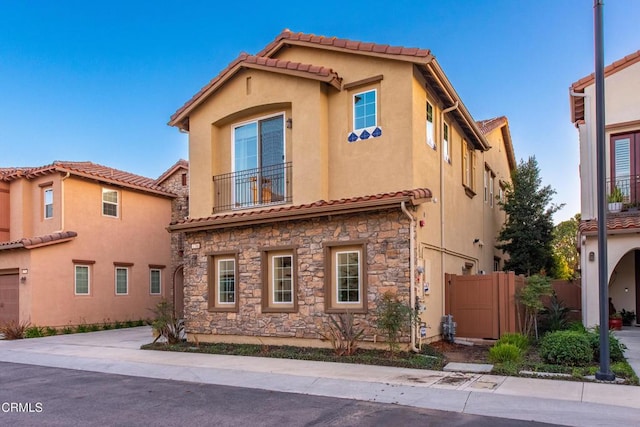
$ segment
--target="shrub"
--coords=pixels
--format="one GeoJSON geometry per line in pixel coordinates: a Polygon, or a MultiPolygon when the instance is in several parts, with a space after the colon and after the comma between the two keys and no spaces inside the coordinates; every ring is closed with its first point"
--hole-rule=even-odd
{"type": "Polygon", "coordinates": [[[89,327],[85,324],[80,324],[76,326],[75,331],[77,333],[84,333],[89,331],[89,327]]]}
{"type": "Polygon", "coordinates": [[[92,332],[95,332],[100,330],[100,325],[96,324],[92,324],[88,326],[88,330],[92,332]]]}
{"type": "Polygon", "coordinates": [[[58,334],[58,333],[57,329],[53,327],[47,326],[45,329],[45,335],[48,336],[54,336],[58,334]]]}
{"type": "Polygon", "coordinates": [[[383,330],[387,338],[391,354],[397,349],[399,340],[401,333],[407,331],[410,326],[410,322],[414,321],[414,312],[406,303],[399,299],[397,295],[390,291],[386,291],[379,299],[378,297],[376,312],[377,317],[376,321],[376,325],[379,329],[383,330]]]}
{"type": "Polygon", "coordinates": [[[73,333],[73,329],[69,326],[65,326],[62,330],[62,333],[65,334],[71,334],[73,333]]]}
{"type": "Polygon", "coordinates": [[[117,321],[115,321],[114,326],[115,329],[119,329],[123,328],[123,326],[121,322],[117,321]]]}
{"type": "Polygon", "coordinates": [[[111,330],[113,327],[111,323],[109,323],[105,322],[104,324],[103,322],[102,329],[105,330],[111,330]]]}
{"type": "Polygon", "coordinates": [[[489,349],[489,359],[494,363],[514,362],[514,363],[519,361],[521,357],[522,351],[519,347],[514,344],[508,343],[503,343],[501,344],[497,344],[489,349]]]}
{"type": "Polygon", "coordinates": [[[559,299],[554,291],[549,301],[549,305],[545,307],[541,313],[541,324],[540,326],[542,330],[551,332],[558,330],[564,330],[568,328],[568,318],[567,318],[569,310],[560,299],[559,299]]]}
{"type": "Polygon", "coordinates": [[[174,313],[173,305],[169,302],[163,299],[152,310],[157,318],[153,321],[152,326],[154,330],[158,335],[154,341],[154,343],[161,337],[165,339],[167,344],[171,345],[179,343],[184,329],[184,325],[182,320],[177,318],[174,313]]]}
{"type": "MultiPolygon", "coordinates": [[[[626,350],[626,346],[620,342],[613,334],[611,331],[608,331],[609,337],[610,359],[615,362],[624,361],[624,350],[626,350]]],[[[597,362],[600,360],[600,350],[599,327],[596,327],[587,331],[586,334],[593,352],[593,360],[597,362]]]]}
{"type": "Polygon", "coordinates": [[[495,345],[510,344],[514,345],[520,349],[523,352],[527,350],[529,346],[529,341],[528,337],[518,333],[507,333],[502,335],[495,345]]]}
{"type": "Polygon", "coordinates": [[[323,338],[330,341],[336,355],[341,356],[345,355],[348,356],[353,355],[357,349],[358,343],[364,333],[364,329],[356,327],[352,313],[347,312],[337,315],[337,321],[333,314],[329,316],[330,322],[327,331],[320,333],[323,338]]]}
{"type": "Polygon", "coordinates": [[[24,338],[36,338],[45,336],[44,328],[33,325],[25,329],[24,334],[24,338]]]}
{"type": "Polygon", "coordinates": [[[584,333],[573,331],[557,331],[546,334],[541,341],[539,351],[542,358],[547,362],[570,366],[584,366],[593,360],[593,351],[588,336],[584,333]]]}
{"type": "Polygon", "coordinates": [[[25,334],[26,329],[29,327],[30,322],[19,322],[11,321],[6,323],[0,324],[0,333],[2,333],[7,340],[23,339],[25,334]]]}

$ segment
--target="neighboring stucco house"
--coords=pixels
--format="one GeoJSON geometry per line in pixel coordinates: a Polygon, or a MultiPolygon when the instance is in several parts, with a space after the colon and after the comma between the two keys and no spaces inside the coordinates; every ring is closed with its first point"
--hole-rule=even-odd
{"type": "MultiPolygon", "coordinates": [[[[609,294],[617,310],[640,312],[640,210],[640,122],[640,50],[605,67],[605,124],[607,179],[606,185],[608,194],[617,186],[624,195],[624,211],[619,213],[609,212],[607,216],[607,243],[609,282],[609,294]]],[[[597,216],[596,128],[595,111],[595,79],[593,74],[574,82],[570,88],[571,119],[578,129],[580,142],[581,220],[579,231],[579,243],[581,254],[582,302],[583,323],[588,326],[599,324],[597,216]]]]}
{"type": "Polygon", "coordinates": [[[172,294],[170,235],[165,229],[172,219],[172,201],[176,199],[175,188],[168,184],[176,180],[177,169],[162,176],[162,182],[89,162],[56,162],[47,166],[28,168],[0,168],[0,321],[29,322],[33,325],[59,327],[73,325],[144,319],[153,316],[150,310],[164,297],[170,298],[172,294]]]}
{"type": "Polygon", "coordinates": [[[495,248],[495,237],[505,218],[496,201],[516,164],[507,122],[503,117],[476,123],[431,53],[422,49],[397,47],[284,31],[257,55],[241,54],[172,116],[169,124],[189,133],[190,167],[189,218],[176,221],[168,228],[184,234],[185,325],[189,338],[207,341],[294,343],[300,345],[323,345],[317,338],[327,327],[329,313],[352,312],[365,331],[365,342],[382,339],[375,327],[376,299],[388,289],[421,310],[421,319],[428,327],[425,339],[437,339],[444,308],[444,273],[475,274],[502,268],[504,255],[495,248]]]}

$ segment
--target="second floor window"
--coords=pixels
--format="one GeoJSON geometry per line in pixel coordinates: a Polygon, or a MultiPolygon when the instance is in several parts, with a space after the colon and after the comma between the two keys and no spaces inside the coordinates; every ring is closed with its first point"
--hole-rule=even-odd
{"type": "Polygon", "coordinates": [[[428,145],[435,149],[436,145],[435,144],[435,134],[433,114],[433,107],[427,100],[426,107],[426,141],[428,145]]]}
{"type": "Polygon", "coordinates": [[[443,140],[442,145],[443,157],[445,161],[450,162],[450,153],[449,155],[450,149],[450,133],[449,126],[447,123],[443,123],[443,140]]]}
{"type": "Polygon", "coordinates": [[[375,89],[368,91],[354,94],[353,99],[354,110],[353,111],[353,121],[355,130],[360,130],[377,126],[377,92],[375,89]]]}
{"type": "Polygon", "coordinates": [[[53,217],[53,189],[51,188],[45,188],[44,191],[44,219],[48,219],[53,217]]]}
{"type": "Polygon", "coordinates": [[[118,217],[118,193],[116,190],[104,189],[102,191],[102,212],[104,216],[118,217]]]}

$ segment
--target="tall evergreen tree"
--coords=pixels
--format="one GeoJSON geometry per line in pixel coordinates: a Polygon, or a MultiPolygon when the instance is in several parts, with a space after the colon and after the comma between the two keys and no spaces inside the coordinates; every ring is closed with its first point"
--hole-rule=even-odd
{"type": "Polygon", "coordinates": [[[554,227],[552,217],[563,205],[558,206],[550,203],[555,192],[550,186],[542,187],[539,168],[535,157],[530,157],[527,161],[521,160],[516,169],[512,174],[512,184],[506,187],[505,200],[499,204],[506,214],[506,220],[498,237],[500,243],[496,246],[508,254],[509,258],[505,263],[504,269],[529,276],[544,271],[549,272],[553,266],[553,249],[552,244],[554,227]]]}

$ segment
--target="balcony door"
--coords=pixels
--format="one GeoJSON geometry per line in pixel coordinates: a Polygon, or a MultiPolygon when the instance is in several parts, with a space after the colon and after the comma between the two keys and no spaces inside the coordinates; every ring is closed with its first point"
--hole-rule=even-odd
{"type": "Polygon", "coordinates": [[[270,203],[282,200],[284,194],[285,184],[283,163],[285,159],[284,136],[284,115],[279,115],[236,126],[233,131],[233,164],[235,176],[234,189],[234,197],[236,206],[241,206],[270,203]]]}
{"type": "Polygon", "coordinates": [[[616,186],[621,190],[625,197],[624,201],[630,203],[640,202],[640,132],[615,135],[611,137],[611,174],[610,191],[616,186]]]}

